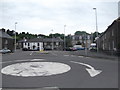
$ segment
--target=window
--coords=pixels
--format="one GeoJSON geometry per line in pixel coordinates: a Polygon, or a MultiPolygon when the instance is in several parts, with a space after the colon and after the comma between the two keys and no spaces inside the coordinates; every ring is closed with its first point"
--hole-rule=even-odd
{"type": "Polygon", "coordinates": [[[30,46],[30,43],[28,43],[28,46],[30,46]]]}
{"type": "Polygon", "coordinates": [[[105,40],[106,38],[106,33],[105,35],[105,40]]]}
{"type": "Polygon", "coordinates": [[[30,47],[28,47],[28,50],[30,50],[30,47]]]}
{"type": "Polygon", "coordinates": [[[112,36],[114,36],[114,29],[112,29],[112,36]]]}
{"type": "Polygon", "coordinates": [[[5,44],[8,44],[8,40],[5,40],[5,44]]]}
{"type": "Polygon", "coordinates": [[[75,37],[73,35],[72,39],[75,40],[75,37]]]}
{"type": "Polygon", "coordinates": [[[113,50],[114,48],[114,41],[112,41],[113,45],[113,50]]]}
{"type": "Polygon", "coordinates": [[[39,44],[38,42],[38,46],[41,46],[39,44]]]}
{"type": "Polygon", "coordinates": [[[82,39],[82,36],[79,36],[79,39],[82,39]]]}
{"type": "Polygon", "coordinates": [[[57,47],[59,44],[59,42],[56,42],[57,47]]]}
{"type": "Polygon", "coordinates": [[[47,43],[44,43],[44,45],[47,45],[47,43]]]}

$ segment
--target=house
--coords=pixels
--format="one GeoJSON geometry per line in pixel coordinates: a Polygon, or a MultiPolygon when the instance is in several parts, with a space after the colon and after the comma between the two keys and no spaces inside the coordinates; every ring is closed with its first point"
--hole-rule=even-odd
{"type": "Polygon", "coordinates": [[[10,49],[12,53],[14,50],[14,39],[5,32],[5,29],[0,29],[0,50],[3,49],[10,49]]]}
{"type": "Polygon", "coordinates": [[[104,51],[109,53],[113,53],[111,54],[115,53],[115,54],[120,52],[120,16],[118,19],[114,20],[112,24],[109,26],[108,27],[104,33],[98,38],[98,50],[100,51],[104,51]]]}
{"type": "Polygon", "coordinates": [[[52,50],[50,49],[59,50],[63,50],[63,40],[62,39],[58,37],[59,38],[44,38],[43,43],[44,41],[44,49],[47,50],[52,50]]]}
{"type": "Polygon", "coordinates": [[[31,50],[38,50],[42,51],[43,49],[43,39],[39,38],[33,38],[35,39],[30,39],[23,42],[22,41],[23,47],[24,49],[31,50]]]}
{"type": "Polygon", "coordinates": [[[23,43],[27,41],[28,40],[24,38],[23,40],[19,40],[17,43],[17,49],[19,49],[23,48],[23,43]]]}
{"type": "Polygon", "coordinates": [[[84,47],[85,47],[89,48],[91,43],[92,43],[91,36],[92,35],[86,34],[83,34],[79,35],[73,35],[72,38],[72,46],[79,44],[83,46],[84,47]]]}
{"type": "Polygon", "coordinates": [[[41,50],[39,51],[44,50],[53,50],[51,49],[58,50],[62,50],[63,48],[63,40],[60,38],[33,38],[35,39],[31,39],[24,41],[22,41],[23,47],[24,48],[28,49],[29,50],[41,50]]]}

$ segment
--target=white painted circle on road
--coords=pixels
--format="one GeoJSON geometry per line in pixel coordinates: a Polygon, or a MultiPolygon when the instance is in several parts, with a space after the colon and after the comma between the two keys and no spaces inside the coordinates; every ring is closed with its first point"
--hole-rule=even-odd
{"type": "Polygon", "coordinates": [[[32,76],[48,76],[52,75],[61,74],[69,71],[71,68],[69,65],[61,63],[55,62],[27,62],[23,63],[20,63],[14,64],[4,67],[1,71],[2,74],[10,75],[15,76],[29,77],[32,76]]]}

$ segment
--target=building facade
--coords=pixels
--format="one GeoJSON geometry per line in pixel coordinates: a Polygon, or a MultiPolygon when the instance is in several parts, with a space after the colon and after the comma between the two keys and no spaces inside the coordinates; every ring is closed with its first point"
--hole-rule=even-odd
{"type": "Polygon", "coordinates": [[[44,44],[44,49],[47,50],[53,50],[51,49],[56,50],[63,50],[63,40],[60,38],[46,38],[43,40],[44,44]]]}
{"type": "Polygon", "coordinates": [[[99,38],[98,41],[98,50],[101,51],[105,51],[111,53],[118,53],[120,49],[120,16],[118,19],[114,20],[114,21],[107,29],[99,38]]]}
{"type": "Polygon", "coordinates": [[[80,35],[73,35],[72,38],[72,46],[79,44],[83,46],[84,47],[85,47],[89,48],[91,43],[92,43],[91,36],[92,35],[87,34],[84,34],[80,35]]]}
{"type": "Polygon", "coordinates": [[[21,43],[22,45],[23,43],[23,48],[25,48],[29,50],[40,50],[38,51],[47,50],[53,50],[51,49],[56,50],[62,50],[63,48],[63,40],[59,38],[36,38],[28,40],[27,40],[21,43]]]}
{"type": "Polygon", "coordinates": [[[14,39],[5,32],[5,29],[0,29],[0,50],[3,49],[10,49],[12,53],[13,51],[14,53],[14,39]]]}

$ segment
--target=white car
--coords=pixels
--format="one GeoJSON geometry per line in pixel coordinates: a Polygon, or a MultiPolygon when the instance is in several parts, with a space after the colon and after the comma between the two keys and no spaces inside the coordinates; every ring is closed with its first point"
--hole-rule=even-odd
{"type": "Polygon", "coordinates": [[[4,53],[10,53],[12,51],[8,49],[2,49],[1,51],[0,49],[0,53],[6,54],[4,53]]]}

